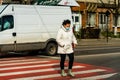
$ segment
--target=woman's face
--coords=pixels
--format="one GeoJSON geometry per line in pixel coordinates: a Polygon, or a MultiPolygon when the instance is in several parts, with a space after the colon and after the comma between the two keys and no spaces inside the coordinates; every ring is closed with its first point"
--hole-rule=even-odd
{"type": "Polygon", "coordinates": [[[66,28],[70,28],[70,24],[67,24],[63,26],[66,28]]]}
{"type": "Polygon", "coordinates": [[[71,30],[70,29],[70,24],[67,24],[65,25],[64,26],[67,31],[71,30]]]}

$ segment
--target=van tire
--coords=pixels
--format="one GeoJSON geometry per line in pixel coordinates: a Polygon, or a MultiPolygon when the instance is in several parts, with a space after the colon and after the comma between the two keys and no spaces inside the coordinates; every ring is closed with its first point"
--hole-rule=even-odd
{"type": "Polygon", "coordinates": [[[55,43],[48,43],[45,49],[46,54],[49,56],[51,56],[56,55],[57,51],[57,44],[55,43]]]}

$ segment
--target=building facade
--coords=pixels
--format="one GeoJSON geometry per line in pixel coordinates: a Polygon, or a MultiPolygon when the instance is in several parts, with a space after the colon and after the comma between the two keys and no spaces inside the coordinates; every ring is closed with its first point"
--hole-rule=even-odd
{"type": "MultiPolygon", "coordinates": [[[[120,32],[120,17],[119,12],[120,14],[119,4],[120,0],[77,0],[77,1],[80,5],[80,7],[72,7],[73,14],[73,18],[74,17],[78,16],[79,18],[79,29],[82,28],[90,27],[97,28],[101,29],[101,31],[105,31],[108,27],[108,30],[112,32],[117,31],[115,32],[120,32]],[[76,15],[76,16],[74,15],[75,13],[76,15]],[[78,15],[79,13],[79,17],[78,15]]],[[[75,22],[76,23],[78,19],[76,17],[76,21],[75,19],[74,23],[76,26],[75,22]]]]}

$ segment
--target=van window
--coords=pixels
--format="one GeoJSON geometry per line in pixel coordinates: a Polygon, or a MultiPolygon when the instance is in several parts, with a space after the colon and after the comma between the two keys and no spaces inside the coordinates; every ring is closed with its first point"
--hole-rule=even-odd
{"type": "Polygon", "coordinates": [[[3,16],[1,20],[2,26],[1,31],[7,30],[8,29],[12,29],[14,26],[13,16],[11,15],[6,15],[8,16],[3,16]]]}

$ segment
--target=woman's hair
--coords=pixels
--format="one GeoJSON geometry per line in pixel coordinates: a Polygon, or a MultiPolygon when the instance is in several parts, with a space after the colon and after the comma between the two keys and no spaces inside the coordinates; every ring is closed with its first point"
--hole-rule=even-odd
{"type": "Polygon", "coordinates": [[[68,20],[64,20],[62,24],[62,25],[71,24],[71,21],[67,19],[68,20]]]}

